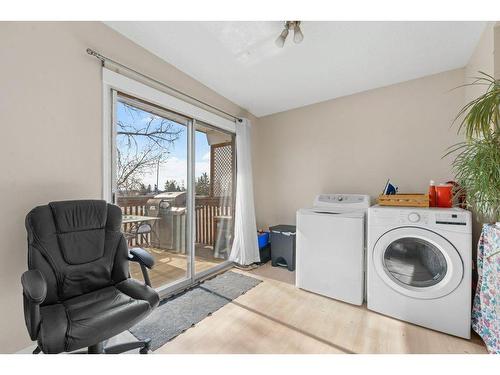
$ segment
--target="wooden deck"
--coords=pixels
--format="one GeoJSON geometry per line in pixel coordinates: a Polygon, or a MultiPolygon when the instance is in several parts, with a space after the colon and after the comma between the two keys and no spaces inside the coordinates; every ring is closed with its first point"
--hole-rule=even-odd
{"type": "MultiPolygon", "coordinates": [[[[152,285],[155,288],[177,281],[186,277],[187,271],[187,258],[186,254],[177,253],[176,251],[165,250],[154,248],[145,248],[155,259],[155,266],[149,272],[152,285]]],[[[197,273],[208,269],[224,261],[225,259],[215,258],[213,254],[213,247],[197,243],[195,252],[196,256],[195,269],[197,273]]],[[[139,280],[143,280],[142,273],[138,264],[134,263],[130,263],[130,269],[131,277],[139,280]]]]}

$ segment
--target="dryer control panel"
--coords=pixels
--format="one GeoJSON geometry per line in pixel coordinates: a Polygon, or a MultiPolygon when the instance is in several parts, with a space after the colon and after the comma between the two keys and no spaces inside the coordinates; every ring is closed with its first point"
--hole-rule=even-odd
{"type": "Polygon", "coordinates": [[[400,212],[399,219],[399,223],[402,224],[415,224],[419,223],[424,224],[428,224],[429,220],[429,217],[428,213],[424,212],[418,212],[413,211],[409,212],[400,212]]]}
{"type": "Polygon", "coordinates": [[[471,222],[471,213],[465,210],[456,208],[423,208],[401,207],[385,207],[375,206],[370,209],[369,214],[372,224],[377,225],[419,226],[420,227],[434,227],[454,231],[459,231],[470,230],[471,222]]]}
{"type": "Polygon", "coordinates": [[[315,197],[314,204],[315,207],[333,208],[350,208],[357,209],[368,208],[370,205],[370,199],[369,195],[351,194],[321,194],[315,197]]]}
{"type": "Polygon", "coordinates": [[[463,213],[457,213],[452,212],[448,213],[436,213],[434,216],[434,224],[451,225],[465,226],[468,225],[469,219],[469,215],[467,215],[463,213]]]}

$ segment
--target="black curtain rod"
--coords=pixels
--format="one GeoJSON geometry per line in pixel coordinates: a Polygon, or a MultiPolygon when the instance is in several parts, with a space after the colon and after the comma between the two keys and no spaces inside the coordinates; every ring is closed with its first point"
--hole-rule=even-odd
{"type": "Polygon", "coordinates": [[[113,64],[128,70],[149,80],[167,88],[172,91],[173,91],[190,99],[210,108],[226,115],[230,117],[239,122],[242,122],[242,119],[227,112],[210,104],[196,98],[177,89],[155,79],[137,71],[129,67],[102,55],[94,50],[87,48],[86,52],[90,55],[95,57],[100,60],[103,66],[107,60],[108,61],[113,64]]]}

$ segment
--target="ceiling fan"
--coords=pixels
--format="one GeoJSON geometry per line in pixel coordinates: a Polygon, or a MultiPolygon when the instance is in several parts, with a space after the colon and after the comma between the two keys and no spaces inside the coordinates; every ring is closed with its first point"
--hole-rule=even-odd
{"type": "Polygon", "coordinates": [[[284,29],[275,41],[275,43],[278,47],[283,48],[285,43],[285,41],[291,29],[292,30],[293,30],[294,35],[293,39],[296,44],[303,42],[304,36],[300,28],[301,21],[285,21],[284,28],[284,29]]]}

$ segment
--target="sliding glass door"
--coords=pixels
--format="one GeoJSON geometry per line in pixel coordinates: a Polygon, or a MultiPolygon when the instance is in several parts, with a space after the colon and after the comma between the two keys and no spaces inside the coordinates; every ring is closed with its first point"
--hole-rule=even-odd
{"type": "Polygon", "coordinates": [[[230,254],[233,237],[234,174],[235,168],[234,145],[234,135],[200,122],[196,122],[195,131],[195,253],[195,273],[200,274],[208,272],[227,261],[230,254]]]}
{"type": "MultiPolygon", "coordinates": [[[[186,248],[186,193],[188,153],[187,148],[188,127],[191,120],[163,109],[125,95],[118,94],[116,100],[115,143],[115,203],[123,209],[123,231],[130,247],[140,247],[146,249],[155,259],[156,266],[149,272],[153,287],[158,288],[190,278],[189,263],[186,248]]],[[[141,279],[142,275],[138,264],[130,264],[131,277],[141,279]]]]}
{"type": "MultiPolygon", "coordinates": [[[[199,278],[228,265],[228,259],[233,237],[233,209],[235,165],[234,156],[234,135],[209,125],[132,96],[113,91],[112,184],[114,203],[123,209],[123,231],[130,247],[140,247],[146,249],[155,259],[155,267],[149,272],[153,286],[166,294],[193,283],[199,278]]],[[[140,268],[131,263],[130,273],[133,278],[142,279],[140,268]]]]}

